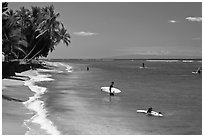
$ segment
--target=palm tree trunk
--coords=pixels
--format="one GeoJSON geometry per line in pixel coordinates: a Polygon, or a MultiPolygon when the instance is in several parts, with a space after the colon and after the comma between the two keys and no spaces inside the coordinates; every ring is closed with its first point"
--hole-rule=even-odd
{"type": "MultiPolygon", "coordinates": [[[[30,55],[33,51],[37,45],[36,43],[35,45],[32,49],[23,59],[24,61],[29,55],[30,57],[30,55]]],[[[37,43],[38,43],[38,42],[37,41],[37,43]]]]}
{"type": "Polygon", "coordinates": [[[41,47],[41,50],[40,50],[33,56],[26,62],[28,62],[35,58],[43,49],[44,51],[45,45],[42,49],[41,47]]]}
{"type": "Polygon", "coordinates": [[[30,61],[38,55],[44,48],[39,51],[31,58],[26,62],[29,62],[30,61]]]}
{"type": "MultiPolygon", "coordinates": [[[[30,55],[36,47],[37,45],[43,37],[44,36],[40,37],[40,39],[39,39],[35,45],[32,49],[24,58],[24,61],[29,55],[30,57],[30,55]]],[[[39,35],[42,36],[41,35],[45,34],[45,33],[47,30],[43,32],[43,34],[42,33],[40,34],[36,37],[37,39],[39,36],[39,35]]]]}

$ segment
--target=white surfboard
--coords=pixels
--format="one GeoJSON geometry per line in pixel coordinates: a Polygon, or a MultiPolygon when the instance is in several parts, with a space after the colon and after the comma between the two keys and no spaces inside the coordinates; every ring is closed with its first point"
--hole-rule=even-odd
{"type": "Polygon", "coordinates": [[[199,73],[195,71],[191,72],[194,74],[198,74],[199,73]]]}
{"type": "Polygon", "coordinates": [[[146,67],[142,67],[142,66],[138,68],[143,69],[148,68],[146,67]]]}
{"type": "MultiPolygon", "coordinates": [[[[105,92],[110,93],[110,92],[109,88],[111,87],[105,87],[101,87],[101,91],[105,92]]],[[[111,88],[111,92],[114,93],[120,93],[122,91],[118,89],[113,87],[114,88],[111,88]]]]}
{"type": "Polygon", "coordinates": [[[163,115],[157,112],[153,111],[150,112],[152,113],[147,113],[147,110],[137,110],[138,113],[144,113],[148,115],[155,116],[162,117],[163,115]]]}
{"type": "Polygon", "coordinates": [[[197,72],[199,71],[193,71],[192,74],[197,74],[201,74],[202,71],[200,71],[200,73],[197,72]]]}

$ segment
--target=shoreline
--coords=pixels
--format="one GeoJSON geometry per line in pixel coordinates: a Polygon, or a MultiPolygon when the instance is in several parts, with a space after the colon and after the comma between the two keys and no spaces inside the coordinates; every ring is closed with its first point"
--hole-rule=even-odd
{"type": "Polygon", "coordinates": [[[44,107],[44,102],[39,99],[46,91],[46,87],[40,87],[35,84],[37,82],[53,80],[48,76],[39,74],[37,70],[29,70],[21,73],[16,73],[16,76],[12,76],[8,78],[4,79],[2,79],[2,134],[5,135],[20,135],[33,134],[32,128],[34,127],[37,128],[45,130],[41,133],[44,134],[60,134],[56,132],[53,131],[56,129],[52,129],[52,124],[48,124],[52,122],[45,117],[47,116],[46,111],[44,107]]]}
{"type": "Polygon", "coordinates": [[[46,75],[39,73],[40,72],[36,70],[31,74],[29,74],[30,80],[26,81],[24,85],[28,87],[34,94],[35,92],[34,96],[30,97],[29,100],[28,100],[22,103],[26,106],[26,108],[35,113],[36,114],[29,119],[25,121],[26,125],[29,125],[30,129],[31,130],[27,131],[26,135],[35,134],[55,135],[59,135],[60,133],[50,120],[47,117],[47,110],[46,110],[44,101],[41,100],[41,96],[47,92],[47,88],[45,87],[39,86],[35,83],[37,82],[50,81],[54,80],[51,78],[51,75],[46,75]],[[35,126],[36,124],[40,126],[37,127],[35,126]],[[39,131],[40,131],[40,133],[36,132],[39,131]]]}
{"type": "MultiPolygon", "coordinates": [[[[38,68],[37,69],[24,71],[20,73],[16,73],[16,76],[11,76],[7,78],[2,79],[2,135],[21,135],[38,134],[42,134],[59,135],[60,133],[50,120],[47,117],[47,111],[42,100],[40,100],[41,96],[42,95],[47,92],[47,88],[39,86],[35,83],[46,81],[52,81],[51,75],[45,75],[39,72],[48,71],[56,71],[52,69],[45,70],[47,69],[38,68]],[[35,133],[36,131],[40,131],[40,133],[35,133]]],[[[49,68],[54,66],[53,64],[46,61],[46,64],[49,68]]]]}
{"type": "Polygon", "coordinates": [[[24,124],[24,120],[27,119],[33,115],[22,103],[23,102],[29,99],[30,96],[33,96],[33,94],[29,89],[28,87],[24,86],[24,82],[29,79],[28,77],[23,75],[25,73],[19,73],[17,76],[9,78],[10,79],[2,79],[2,135],[24,135],[28,129],[24,124]]]}

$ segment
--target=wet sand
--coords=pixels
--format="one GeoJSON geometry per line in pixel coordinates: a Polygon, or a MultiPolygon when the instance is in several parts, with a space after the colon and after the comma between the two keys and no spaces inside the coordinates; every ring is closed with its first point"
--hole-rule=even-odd
{"type": "Polygon", "coordinates": [[[24,124],[24,120],[29,119],[33,114],[21,103],[29,99],[30,96],[33,96],[33,94],[29,89],[28,87],[24,86],[24,81],[29,79],[30,78],[25,75],[29,75],[30,71],[26,71],[28,72],[18,73],[17,76],[7,79],[2,79],[2,134],[5,135],[24,135],[28,129],[24,124]]]}

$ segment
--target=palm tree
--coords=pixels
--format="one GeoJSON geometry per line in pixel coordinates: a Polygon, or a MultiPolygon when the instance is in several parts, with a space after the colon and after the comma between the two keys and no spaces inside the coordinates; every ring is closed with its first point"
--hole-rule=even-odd
{"type": "Polygon", "coordinates": [[[70,42],[70,35],[69,35],[61,22],[57,21],[58,16],[59,18],[59,13],[55,13],[54,10],[54,6],[52,5],[47,7],[40,9],[42,10],[36,10],[37,7],[33,8],[35,7],[32,8],[32,13],[36,13],[35,14],[39,19],[34,22],[33,24],[37,24],[34,28],[35,30],[33,34],[36,36],[33,39],[34,42],[33,43],[32,48],[29,52],[25,58],[33,59],[33,58],[42,56],[45,57],[46,57],[51,50],[51,53],[54,49],[56,45],[58,45],[61,40],[68,46],[68,45],[70,42]],[[37,37],[36,34],[37,34],[38,34],[37,37]]]}
{"type": "Polygon", "coordinates": [[[48,53],[53,51],[56,45],[57,46],[61,40],[68,46],[70,42],[70,36],[66,29],[65,29],[63,24],[57,20],[59,13],[55,13],[53,5],[42,8],[38,7],[31,7],[31,10],[22,7],[15,12],[13,10],[7,11],[7,3],[2,4],[2,13],[3,11],[2,20],[2,49],[5,54],[14,58],[28,59],[32,59],[36,57],[47,57],[48,53]]]}
{"type": "Polygon", "coordinates": [[[17,26],[17,21],[18,21],[15,14],[13,10],[6,11],[7,4],[2,4],[3,8],[2,21],[2,51],[4,55],[8,58],[13,59],[17,59],[21,56],[19,55],[24,55],[26,54],[24,50],[24,49],[27,45],[26,39],[24,35],[23,36],[20,30],[18,24],[17,26]]]}
{"type": "Polygon", "coordinates": [[[61,27],[60,32],[61,39],[63,42],[64,43],[65,43],[68,47],[69,43],[71,43],[70,39],[71,37],[69,33],[67,32],[67,28],[66,30],[64,26],[61,22],[62,29],[61,27]]]}
{"type": "Polygon", "coordinates": [[[3,2],[2,5],[2,13],[8,10],[8,3],[7,2],[3,2]]]}

